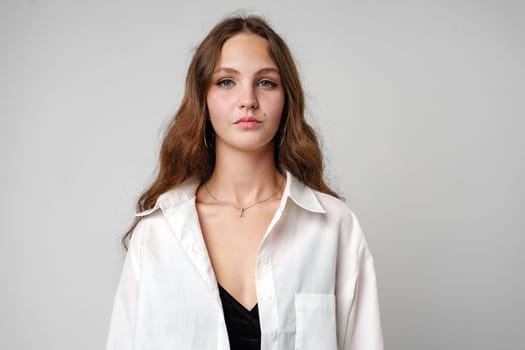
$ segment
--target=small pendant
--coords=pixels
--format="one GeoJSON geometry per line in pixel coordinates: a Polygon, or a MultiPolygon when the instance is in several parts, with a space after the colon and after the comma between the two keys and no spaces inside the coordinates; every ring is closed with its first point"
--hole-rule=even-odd
{"type": "Polygon", "coordinates": [[[240,208],[240,217],[245,217],[244,213],[245,209],[244,208],[240,208]]]}

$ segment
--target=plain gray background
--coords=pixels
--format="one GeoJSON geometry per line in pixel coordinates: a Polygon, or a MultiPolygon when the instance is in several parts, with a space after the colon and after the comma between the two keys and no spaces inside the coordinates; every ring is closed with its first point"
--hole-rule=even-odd
{"type": "Polygon", "coordinates": [[[297,59],[307,96],[309,118],[319,132],[326,156],[328,177],[360,219],[375,258],[386,347],[391,350],[476,349],[524,349],[524,217],[522,212],[525,183],[524,165],[525,59],[525,4],[521,1],[331,1],[310,2],[284,0],[260,4],[250,1],[0,1],[0,147],[0,212],[0,348],[8,350],[65,349],[90,350],[103,348],[123,255],[118,240],[131,221],[137,196],[153,178],[161,135],[182,97],[185,74],[194,47],[220,18],[240,7],[265,16],[288,42],[297,59]]]}

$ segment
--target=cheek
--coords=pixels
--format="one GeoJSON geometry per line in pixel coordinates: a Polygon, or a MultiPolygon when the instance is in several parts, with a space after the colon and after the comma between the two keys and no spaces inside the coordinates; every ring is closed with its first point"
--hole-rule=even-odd
{"type": "Polygon", "coordinates": [[[227,109],[227,103],[225,99],[224,98],[212,93],[207,96],[207,105],[209,114],[211,119],[215,118],[219,117],[219,118],[224,114],[226,109],[227,109]]]}
{"type": "Polygon", "coordinates": [[[284,107],[284,105],[285,99],[283,95],[277,95],[275,96],[270,96],[272,97],[267,100],[267,114],[274,119],[280,120],[284,107]]]}

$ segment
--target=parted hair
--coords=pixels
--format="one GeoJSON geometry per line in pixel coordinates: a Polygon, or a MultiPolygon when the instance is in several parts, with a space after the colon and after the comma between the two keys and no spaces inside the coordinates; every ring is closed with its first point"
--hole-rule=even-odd
{"type": "MultiPolygon", "coordinates": [[[[161,145],[158,172],[154,181],[139,197],[136,207],[138,212],[153,208],[159,196],[189,178],[196,177],[203,183],[211,176],[215,164],[214,133],[208,117],[206,97],[222,46],[228,39],[241,32],[251,32],[267,40],[270,55],[277,65],[285,95],[285,101],[279,128],[274,138],[276,167],[288,171],[308,186],[317,190],[340,198],[324,181],[323,172],[324,168],[322,153],[314,129],[306,122],[304,94],[297,68],[290,50],[283,40],[262,17],[252,15],[248,16],[236,15],[225,19],[218,23],[208,34],[196,49],[188,69],[185,85],[185,91],[180,107],[169,124],[161,145]]],[[[122,245],[127,249],[129,241],[141,217],[137,217],[122,238],[122,245]]]]}

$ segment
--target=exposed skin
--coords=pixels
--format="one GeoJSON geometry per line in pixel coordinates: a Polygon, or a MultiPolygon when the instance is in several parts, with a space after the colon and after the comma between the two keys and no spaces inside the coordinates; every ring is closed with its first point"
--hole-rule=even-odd
{"type": "Polygon", "coordinates": [[[217,280],[233,297],[250,311],[257,303],[255,279],[256,259],[259,245],[279,204],[285,179],[278,171],[274,159],[274,137],[278,129],[285,100],[284,92],[276,65],[268,52],[267,40],[252,33],[240,33],[227,40],[222,48],[207,96],[207,106],[215,133],[216,164],[212,175],[205,185],[220,202],[210,196],[202,185],[197,192],[197,209],[203,235],[217,280]],[[269,197],[280,188],[279,192],[269,200],[247,209],[244,217],[240,218],[240,211],[230,206],[245,207],[269,197]],[[238,122],[242,117],[254,117],[252,121],[238,122]]]}

